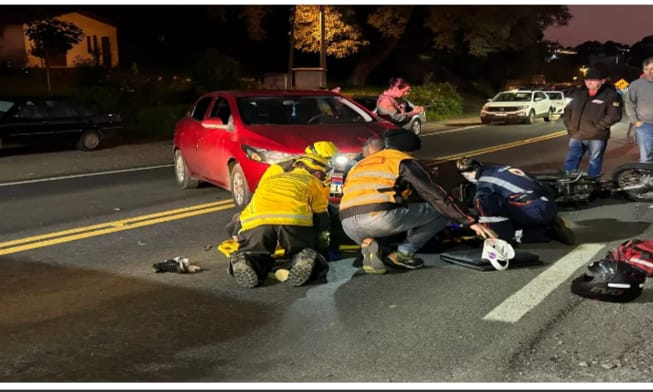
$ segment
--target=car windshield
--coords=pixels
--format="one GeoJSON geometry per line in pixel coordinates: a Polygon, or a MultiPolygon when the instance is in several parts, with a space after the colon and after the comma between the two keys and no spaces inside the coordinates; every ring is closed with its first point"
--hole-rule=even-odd
{"type": "Polygon", "coordinates": [[[241,97],[237,99],[238,107],[242,121],[246,124],[302,125],[311,124],[340,124],[370,122],[374,121],[373,117],[366,112],[344,98],[336,96],[262,96],[260,97],[241,97]]]}
{"type": "Polygon", "coordinates": [[[0,118],[3,118],[6,113],[14,106],[15,102],[11,101],[4,100],[0,100],[0,118]]]}
{"type": "Polygon", "coordinates": [[[498,102],[508,102],[521,101],[526,102],[531,100],[531,92],[503,92],[496,95],[493,101],[498,102]]]}

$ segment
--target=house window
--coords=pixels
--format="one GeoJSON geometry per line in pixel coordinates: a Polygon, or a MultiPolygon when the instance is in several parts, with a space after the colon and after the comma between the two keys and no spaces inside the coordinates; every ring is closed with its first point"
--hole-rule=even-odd
{"type": "Polygon", "coordinates": [[[98,42],[97,37],[95,34],[93,37],[93,53],[97,54],[98,52],[98,42]]]}
{"type": "Polygon", "coordinates": [[[89,36],[86,37],[87,49],[88,53],[93,53],[91,42],[91,37],[89,36]]]}

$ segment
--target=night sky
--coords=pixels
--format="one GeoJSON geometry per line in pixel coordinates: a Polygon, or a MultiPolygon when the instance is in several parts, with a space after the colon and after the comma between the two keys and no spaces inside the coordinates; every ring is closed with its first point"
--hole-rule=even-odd
{"type": "Polygon", "coordinates": [[[551,41],[558,41],[564,46],[576,46],[584,42],[594,40],[601,42],[612,41],[630,46],[647,36],[653,35],[653,5],[568,5],[570,12],[574,16],[567,26],[546,29],[544,38],[551,41]]]}

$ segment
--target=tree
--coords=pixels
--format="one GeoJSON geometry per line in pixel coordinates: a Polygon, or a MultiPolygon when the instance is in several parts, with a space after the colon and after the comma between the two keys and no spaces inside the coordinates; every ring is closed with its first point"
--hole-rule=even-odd
{"type": "Polygon", "coordinates": [[[30,24],[25,32],[31,42],[31,48],[30,53],[35,56],[43,59],[45,64],[48,92],[52,93],[50,74],[50,66],[52,57],[58,55],[65,55],[72,47],[80,42],[83,37],[83,33],[81,29],[73,23],[63,21],[55,18],[38,20],[30,24]]]}
{"type": "Polygon", "coordinates": [[[643,60],[649,57],[653,56],[653,35],[650,35],[643,38],[639,41],[633,44],[630,50],[631,59],[630,64],[640,69],[641,70],[643,60]]]}
{"type": "MultiPolygon", "coordinates": [[[[323,6],[324,11],[325,27],[326,54],[338,58],[343,58],[349,56],[358,52],[361,47],[369,44],[369,41],[363,39],[360,29],[357,25],[345,23],[341,10],[334,6],[323,6]]],[[[319,5],[299,5],[295,7],[294,22],[294,36],[295,48],[308,53],[319,53],[321,42],[319,20],[319,5]]]]}
{"type": "MultiPolygon", "coordinates": [[[[422,24],[430,35],[432,48],[469,54],[475,56],[482,56],[508,49],[522,49],[542,40],[544,29],[552,25],[566,25],[571,16],[566,6],[551,5],[503,6],[448,5],[418,6],[411,5],[399,6],[384,6],[326,6],[327,55],[339,58],[355,55],[357,62],[350,74],[348,82],[356,86],[362,86],[372,71],[391,55],[405,34],[407,25],[422,24]]],[[[318,6],[297,6],[294,27],[295,47],[306,52],[319,52],[318,6]]],[[[256,23],[248,23],[252,28],[249,34],[256,33],[260,38],[262,26],[260,22],[265,17],[265,11],[259,6],[248,6],[244,8],[259,7],[242,12],[243,17],[253,16],[256,23]]]]}
{"type": "Polygon", "coordinates": [[[432,47],[450,52],[455,51],[467,53],[474,56],[484,57],[489,54],[508,49],[520,49],[525,48],[542,39],[544,29],[553,24],[566,25],[571,16],[566,6],[503,6],[437,5],[426,7],[417,12],[415,7],[404,6],[380,7],[369,16],[368,22],[380,31],[385,39],[375,48],[371,46],[363,55],[367,59],[362,58],[351,73],[349,82],[355,85],[362,85],[374,66],[380,64],[392,51],[403,34],[408,23],[418,23],[420,15],[425,15],[422,23],[433,34],[432,47]]]}

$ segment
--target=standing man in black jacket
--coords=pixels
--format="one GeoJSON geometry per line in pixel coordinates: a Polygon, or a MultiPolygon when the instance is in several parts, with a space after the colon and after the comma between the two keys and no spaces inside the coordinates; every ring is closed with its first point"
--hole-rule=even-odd
{"type": "Polygon", "coordinates": [[[590,69],[586,74],[584,82],[585,86],[576,90],[572,95],[572,101],[564,108],[563,120],[570,137],[569,148],[564,165],[563,170],[568,171],[578,171],[580,162],[586,151],[589,155],[589,161],[588,176],[596,177],[600,176],[605,151],[610,134],[610,127],[621,120],[623,103],[622,98],[611,84],[606,84],[606,75],[598,69],[590,69]]]}

